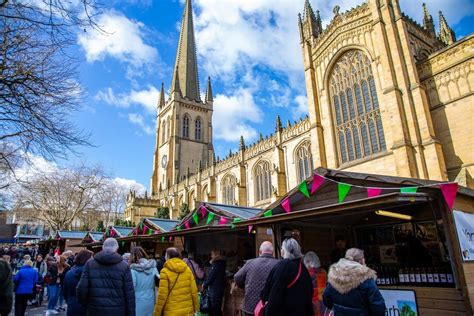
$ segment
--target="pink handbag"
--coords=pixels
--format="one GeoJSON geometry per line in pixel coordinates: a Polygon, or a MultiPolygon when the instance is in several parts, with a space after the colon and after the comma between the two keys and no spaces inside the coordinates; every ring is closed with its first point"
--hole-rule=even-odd
{"type": "MultiPolygon", "coordinates": [[[[257,304],[254,310],[254,315],[257,316],[264,316],[264,312],[266,304],[260,299],[257,304]]],[[[300,262],[298,273],[294,280],[287,286],[288,289],[292,287],[297,281],[299,278],[301,273],[302,263],[300,262]]]]}

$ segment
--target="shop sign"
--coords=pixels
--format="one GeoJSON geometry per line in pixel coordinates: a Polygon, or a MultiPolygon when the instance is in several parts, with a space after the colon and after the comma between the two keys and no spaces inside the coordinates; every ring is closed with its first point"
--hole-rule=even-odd
{"type": "Polygon", "coordinates": [[[415,316],[419,315],[417,307],[416,296],[415,291],[411,290],[385,290],[380,290],[380,291],[385,301],[386,309],[385,316],[415,316]]]}
{"type": "Polygon", "coordinates": [[[456,210],[453,211],[453,212],[457,234],[463,261],[474,261],[474,214],[472,214],[456,210]]]}

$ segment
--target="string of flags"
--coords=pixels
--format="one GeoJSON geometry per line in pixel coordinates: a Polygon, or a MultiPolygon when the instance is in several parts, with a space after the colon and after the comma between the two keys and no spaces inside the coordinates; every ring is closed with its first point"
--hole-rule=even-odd
{"type": "Polygon", "coordinates": [[[149,227],[143,222],[141,222],[138,227],[135,228],[132,232],[132,234],[136,236],[139,235],[150,235],[157,234],[161,231],[153,229],[149,227]]]}
{"type": "Polygon", "coordinates": [[[199,213],[202,219],[206,218],[206,225],[211,224],[214,220],[218,220],[218,225],[226,225],[232,222],[231,227],[234,228],[235,226],[236,220],[240,220],[240,218],[233,218],[216,214],[209,210],[202,204],[197,211],[193,213],[191,217],[187,218],[182,224],[175,227],[176,231],[180,231],[184,229],[190,229],[192,225],[197,226],[199,222],[199,213]]]}

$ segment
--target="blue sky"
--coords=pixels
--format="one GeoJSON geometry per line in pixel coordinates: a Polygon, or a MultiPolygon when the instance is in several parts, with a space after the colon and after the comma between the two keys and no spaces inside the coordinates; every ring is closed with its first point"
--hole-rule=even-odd
{"type": "MultiPolygon", "coordinates": [[[[79,33],[75,52],[80,60],[80,81],[85,92],[85,107],[74,119],[78,126],[91,134],[91,142],[96,146],[80,149],[82,156],[78,158],[102,166],[117,177],[134,180],[148,187],[155,141],[155,108],[158,98],[158,90],[163,80],[167,91],[170,86],[184,1],[178,0],[115,0],[106,3],[103,14],[98,21],[107,34],[90,31],[79,33]]],[[[277,113],[281,116],[284,123],[298,119],[306,114],[306,97],[296,15],[303,10],[303,0],[193,0],[201,91],[204,93],[206,79],[209,74],[212,78],[214,97],[214,145],[217,155],[222,157],[238,147],[238,140],[243,133],[247,144],[255,141],[260,133],[267,135],[273,132],[277,113]]],[[[437,25],[439,10],[443,10],[444,15],[459,37],[472,33],[474,22],[474,0],[427,0],[427,5],[437,25]]],[[[355,0],[339,0],[321,1],[311,0],[312,7],[321,11],[324,26],[331,18],[333,6],[340,5],[342,12],[362,2],[355,0]]],[[[420,23],[422,14],[421,1],[401,0],[402,10],[420,23]]]]}

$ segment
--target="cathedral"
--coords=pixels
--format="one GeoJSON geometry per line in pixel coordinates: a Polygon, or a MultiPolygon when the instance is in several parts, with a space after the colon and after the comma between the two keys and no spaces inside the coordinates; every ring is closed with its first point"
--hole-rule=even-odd
{"type": "Polygon", "coordinates": [[[441,12],[439,12],[439,30],[436,29],[427,7],[423,4],[423,20],[421,25],[402,12],[398,0],[369,0],[346,12],[339,12],[339,6],[334,7],[332,20],[324,29],[318,12],[311,7],[309,0],[305,1],[302,15],[297,20],[303,57],[309,115],[295,123],[282,124],[279,117],[275,117],[275,133],[248,145],[241,136],[239,150],[220,160],[216,159],[213,149],[212,132],[213,97],[211,79],[207,80],[204,100],[201,100],[191,0],[186,0],[170,91],[167,100],[162,85],[157,107],[156,145],[150,186],[152,193],[139,197],[132,191],[127,198],[125,218],[136,223],[140,218],[154,215],[158,207],[169,207],[171,218],[177,218],[181,204],[187,204],[191,210],[202,201],[253,207],[264,207],[277,200],[308,177],[317,166],[358,172],[455,182],[473,189],[474,155],[474,130],[472,122],[474,110],[474,35],[469,35],[458,41],[441,12]]]}

